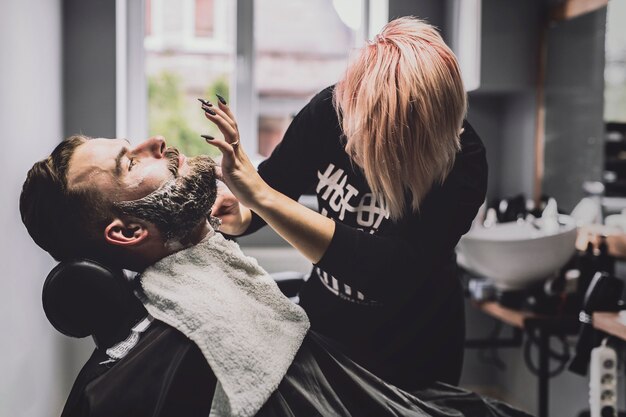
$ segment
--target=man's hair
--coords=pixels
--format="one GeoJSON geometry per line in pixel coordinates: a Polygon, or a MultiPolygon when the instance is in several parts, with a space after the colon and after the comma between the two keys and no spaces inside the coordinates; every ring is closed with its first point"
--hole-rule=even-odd
{"type": "Polygon", "coordinates": [[[67,176],[70,160],[77,147],[89,140],[87,136],[77,135],[66,139],[57,146],[49,157],[34,164],[27,174],[20,198],[20,211],[22,220],[30,235],[37,244],[52,255],[56,260],[61,261],[79,257],[104,258],[103,246],[96,233],[112,220],[111,204],[96,190],[91,187],[68,187],[67,176]]]}
{"type": "Polygon", "coordinates": [[[389,22],[370,44],[361,50],[334,91],[334,102],[347,140],[346,149],[353,161],[362,168],[367,182],[376,198],[386,203],[392,219],[397,220],[412,211],[417,211],[423,198],[436,182],[443,182],[451,170],[460,147],[459,135],[467,108],[466,94],[456,58],[433,26],[413,17],[404,17],[389,22]],[[411,208],[406,204],[408,196],[411,208]]]}

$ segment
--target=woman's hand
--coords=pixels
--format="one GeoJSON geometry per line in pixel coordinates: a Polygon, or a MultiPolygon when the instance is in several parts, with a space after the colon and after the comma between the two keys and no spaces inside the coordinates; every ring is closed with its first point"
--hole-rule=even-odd
{"type": "Polygon", "coordinates": [[[220,100],[217,106],[210,106],[205,101],[202,107],[205,112],[205,116],[215,124],[224,136],[224,140],[205,136],[208,143],[218,148],[222,154],[221,168],[222,180],[238,200],[244,205],[253,209],[264,195],[270,188],[258,174],[255,168],[242,148],[236,121],[225,101],[220,100]]]}
{"type": "Polygon", "coordinates": [[[240,145],[238,128],[234,117],[224,101],[220,100],[217,108],[203,102],[203,109],[207,118],[215,123],[224,136],[224,141],[213,138],[206,140],[218,148],[223,154],[221,168],[223,181],[243,206],[235,207],[233,198],[223,197],[230,202],[228,210],[234,217],[241,216],[243,221],[248,207],[257,214],[281,236],[312,262],[317,263],[322,257],[331,241],[335,228],[334,221],[301,205],[297,202],[270,187],[259,175],[240,145]]]}
{"type": "Polygon", "coordinates": [[[237,199],[221,182],[218,186],[218,194],[215,202],[212,208],[211,214],[221,220],[220,231],[233,236],[238,236],[245,232],[248,227],[251,220],[251,213],[249,209],[241,205],[237,199]]]}

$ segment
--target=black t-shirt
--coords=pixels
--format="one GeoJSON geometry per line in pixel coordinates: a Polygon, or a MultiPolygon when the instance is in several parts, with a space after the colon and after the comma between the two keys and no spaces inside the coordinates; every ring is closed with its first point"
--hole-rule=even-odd
{"type": "MultiPolygon", "coordinates": [[[[455,165],[443,185],[433,187],[424,199],[419,211],[396,222],[391,220],[381,203],[374,199],[364,176],[345,151],[342,133],[332,101],[333,87],[329,87],[314,97],[293,120],[282,141],[267,160],[260,164],[259,173],[270,186],[294,199],[311,190],[317,195],[320,213],[336,221],[335,233],[325,254],[313,268],[310,278],[301,290],[300,303],[310,317],[312,329],[341,343],[349,356],[380,377],[402,388],[413,390],[435,381],[458,383],[463,358],[464,320],[462,289],[457,275],[454,249],[460,237],[469,230],[472,220],[485,197],[487,181],[487,167],[484,146],[472,127],[465,121],[461,139],[462,150],[457,156],[455,165]]],[[[254,215],[247,234],[265,225],[258,216],[254,215]]]]}

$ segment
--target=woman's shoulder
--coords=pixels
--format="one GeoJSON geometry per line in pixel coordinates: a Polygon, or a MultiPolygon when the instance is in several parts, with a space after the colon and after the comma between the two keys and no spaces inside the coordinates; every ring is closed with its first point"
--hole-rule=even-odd
{"type": "Polygon", "coordinates": [[[333,85],[323,89],[314,96],[306,106],[312,112],[318,115],[329,117],[336,117],[336,113],[334,105],[333,95],[335,86],[333,85]]]}
{"type": "Polygon", "coordinates": [[[299,139],[306,137],[315,138],[316,143],[320,140],[332,139],[334,141],[341,133],[338,116],[335,110],[333,97],[334,85],[325,88],[312,97],[306,106],[297,114],[290,127],[285,138],[294,132],[299,139]]]}
{"type": "Polygon", "coordinates": [[[461,151],[461,155],[474,154],[478,153],[481,154],[485,154],[486,150],[484,145],[480,137],[471,124],[466,120],[464,120],[463,125],[463,132],[460,137],[462,150],[461,151]]]}
{"type": "Polygon", "coordinates": [[[333,96],[335,88],[335,85],[332,85],[325,88],[319,92],[311,99],[311,103],[314,103],[320,105],[326,105],[330,104],[332,107],[333,101],[333,96]]]}

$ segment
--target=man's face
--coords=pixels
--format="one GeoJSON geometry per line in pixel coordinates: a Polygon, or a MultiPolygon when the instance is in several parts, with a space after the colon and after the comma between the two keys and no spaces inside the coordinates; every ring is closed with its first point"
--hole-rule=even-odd
{"type": "Polygon", "coordinates": [[[175,167],[179,171],[179,175],[185,176],[189,170],[189,166],[184,156],[167,149],[163,137],[157,136],[148,139],[135,147],[131,147],[128,141],[123,139],[108,139],[98,138],[87,141],[76,149],[70,161],[67,178],[69,188],[85,186],[95,187],[114,201],[123,201],[134,200],[144,197],[158,188],[167,181],[173,179],[175,175],[171,168],[175,167]]]}
{"type": "Polygon", "coordinates": [[[216,196],[216,180],[213,161],[209,157],[201,156],[188,159],[172,148],[166,148],[163,138],[153,137],[134,148],[130,148],[126,140],[93,139],[79,146],[71,158],[68,173],[68,186],[73,187],[84,185],[94,187],[108,197],[120,214],[149,221],[157,226],[167,241],[180,241],[188,237],[200,223],[205,221],[216,196]]]}

